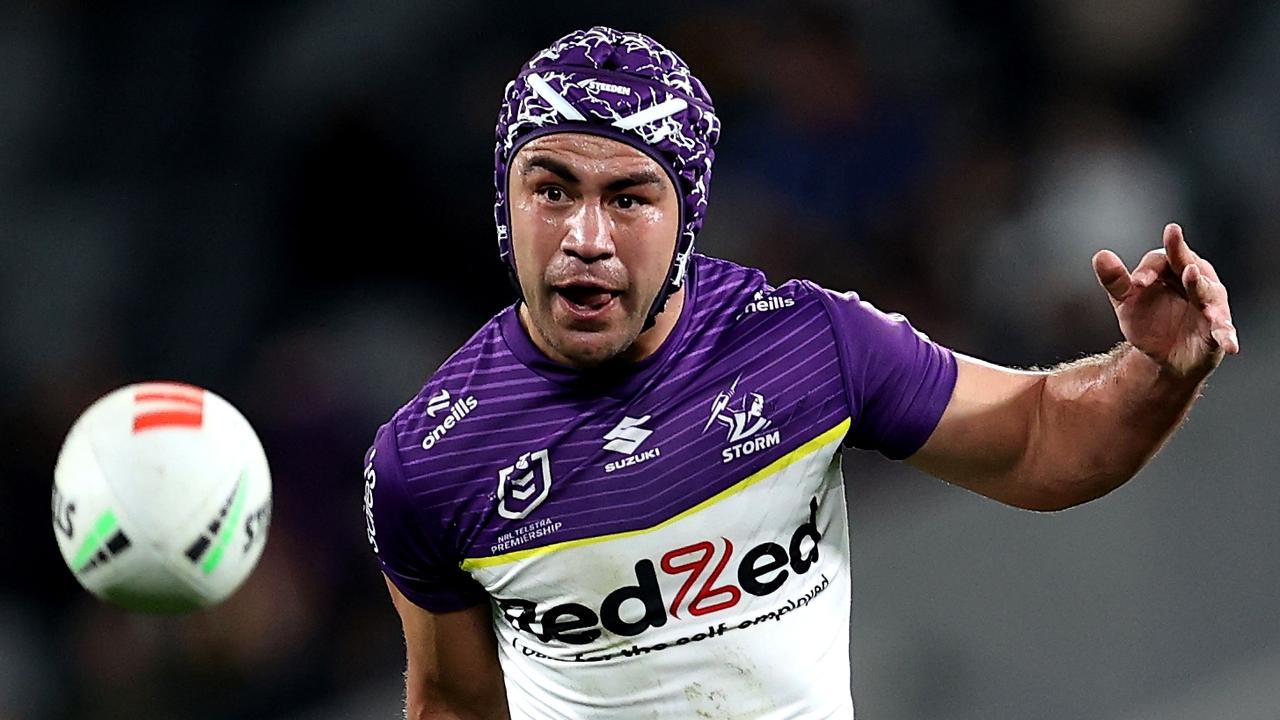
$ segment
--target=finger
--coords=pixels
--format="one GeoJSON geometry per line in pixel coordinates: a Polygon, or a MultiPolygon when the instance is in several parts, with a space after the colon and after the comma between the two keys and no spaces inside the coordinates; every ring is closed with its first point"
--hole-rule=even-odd
{"type": "Polygon", "coordinates": [[[1202,272],[1198,264],[1188,266],[1183,272],[1181,279],[1189,300],[1199,309],[1229,315],[1229,305],[1227,291],[1223,284],[1215,281],[1202,272]]]}
{"type": "Polygon", "coordinates": [[[1232,321],[1226,287],[1203,274],[1197,265],[1190,265],[1185,270],[1182,277],[1189,298],[1211,323],[1210,334],[1214,341],[1228,354],[1237,354],[1240,348],[1237,330],[1232,321]]]}
{"type": "Polygon", "coordinates": [[[1163,246],[1170,261],[1171,266],[1174,272],[1180,275],[1184,272],[1186,267],[1192,264],[1198,264],[1201,272],[1216,282],[1221,282],[1215,268],[1212,263],[1191,249],[1185,239],[1185,231],[1177,223],[1171,223],[1165,226],[1163,246]]]}
{"type": "Polygon", "coordinates": [[[1197,260],[1196,264],[1202,274],[1217,282],[1222,282],[1213,264],[1203,257],[1197,256],[1197,260]]]}
{"type": "Polygon", "coordinates": [[[1092,257],[1092,263],[1097,279],[1113,300],[1121,302],[1132,286],[1131,276],[1120,258],[1113,252],[1109,250],[1101,250],[1092,257]]]}
{"type": "Polygon", "coordinates": [[[1233,327],[1226,327],[1224,328],[1215,328],[1211,333],[1214,340],[1222,350],[1228,354],[1234,355],[1240,353],[1240,347],[1237,332],[1233,327]]]}
{"type": "Polygon", "coordinates": [[[1132,273],[1132,280],[1135,285],[1141,288],[1149,287],[1157,282],[1162,274],[1166,273],[1170,268],[1165,249],[1157,249],[1147,252],[1132,273]]]}
{"type": "Polygon", "coordinates": [[[1215,343],[1225,352],[1233,355],[1238,354],[1240,350],[1240,346],[1237,332],[1233,325],[1228,324],[1226,325],[1215,325],[1211,330],[1211,336],[1215,343]]]}
{"type": "Polygon", "coordinates": [[[1199,259],[1190,248],[1186,241],[1184,232],[1180,225],[1170,222],[1164,229],[1163,238],[1163,247],[1174,272],[1180,276],[1187,266],[1194,264],[1199,259]]]}
{"type": "Polygon", "coordinates": [[[1210,309],[1215,297],[1214,291],[1207,277],[1202,274],[1198,265],[1190,265],[1185,268],[1181,274],[1181,279],[1189,300],[1199,309],[1203,311],[1210,309]]]}

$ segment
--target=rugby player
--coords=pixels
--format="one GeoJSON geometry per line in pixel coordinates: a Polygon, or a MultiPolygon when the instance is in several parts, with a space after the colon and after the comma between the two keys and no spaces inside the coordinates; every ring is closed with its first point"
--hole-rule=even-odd
{"type": "Polygon", "coordinates": [[[679,57],[644,35],[599,27],[569,34],[532,58],[506,89],[497,127],[495,179],[498,242],[521,299],[485,324],[376,435],[364,467],[367,533],[402,621],[407,647],[407,713],[413,719],[851,718],[848,623],[850,576],[841,448],[871,449],[1005,504],[1047,512],[1104,496],[1134,475],[1177,427],[1224,354],[1240,350],[1223,285],[1209,262],[1195,255],[1174,223],[1132,272],[1109,250],[1095,255],[1092,268],[1114,307],[1125,342],[1109,353],[1042,373],[1008,369],[954,353],[857,297],[796,280],[772,287],[759,271],[694,253],[694,241],[703,222],[719,125],[709,94],[679,57]]]}

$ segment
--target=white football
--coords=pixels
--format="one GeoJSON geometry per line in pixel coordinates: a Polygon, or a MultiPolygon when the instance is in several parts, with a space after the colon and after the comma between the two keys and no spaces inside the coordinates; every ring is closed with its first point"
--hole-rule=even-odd
{"type": "Polygon", "coordinates": [[[271,511],[271,481],[264,449],[248,421],[227,401],[207,390],[183,383],[139,383],[115,390],[92,404],[75,422],[63,443],[55,470],[52,502],[53,530],[63,558],[81,585],[98,597],[128,610],[161,613],[185,612],[217,604],[232,594],[247,578],[263,552],[271,511]]]}

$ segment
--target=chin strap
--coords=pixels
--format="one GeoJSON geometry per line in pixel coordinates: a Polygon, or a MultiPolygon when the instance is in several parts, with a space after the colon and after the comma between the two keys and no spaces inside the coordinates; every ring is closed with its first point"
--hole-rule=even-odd
{"type": "Polygon", "coordinates": [[[671,296],[683,286],[687,273],[688,264],[692,254],[692,245],[685,253],[677,251],[667,278],[663,286],[651,307],[642,328],[642,332],[652,328],[656,323],[657,316],[663,312],[671,296]]]}

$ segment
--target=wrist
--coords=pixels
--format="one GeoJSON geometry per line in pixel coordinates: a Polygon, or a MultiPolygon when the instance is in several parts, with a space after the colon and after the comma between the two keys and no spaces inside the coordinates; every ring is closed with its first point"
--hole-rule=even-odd
{"type": "Polygon", "coordinates": [[[1167,360],[1154,357],[1127,342],[1122,343],[1123,351],[1122,362],[1128,366],[1128,370],[1150,378],[1152,385],[1158,390],[1196,390],[1219,364],[1221,353],[1212,354],[1205,362],[1187,367],[1171,363],[1167,360]]]}

